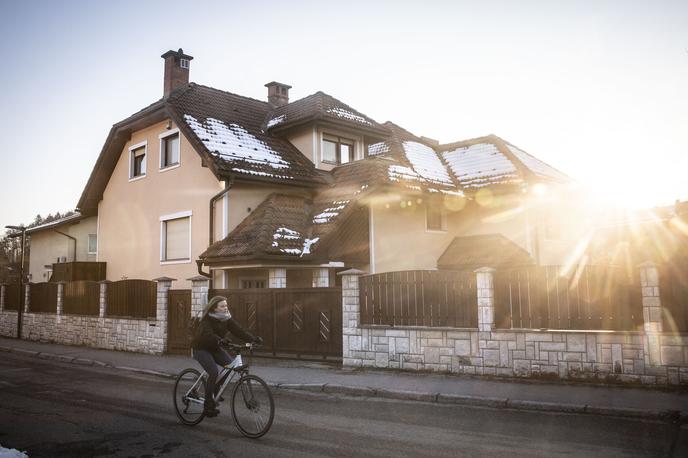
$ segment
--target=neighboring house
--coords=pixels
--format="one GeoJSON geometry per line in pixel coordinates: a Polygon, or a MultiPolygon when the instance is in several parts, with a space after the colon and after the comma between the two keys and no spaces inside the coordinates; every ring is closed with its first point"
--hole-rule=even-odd
{"type": "Polygon", "coordinates": [[[53,273],[53,265],[58,263],[93,262],[97,260],[97,218],[84,216],[76,212],[76,214],[27,229],[26,234],[30,237],[29,272],[29,281],[36,283],[49,281],[53,273]]]}
{"type": "Polygon", "coordinates": [[[561,264],[580,233],[576,225],[561,226],[562,216],[577,211],[564,205],[571,180],[560,172],[496,135],[442,145],[428,138],[416,136],[391,122],[381,124],[322,91],[290,103],[288,85],[271,81],[266,102],[188,82],[191,57],[181,50],[165,52],[164,97],[112,127],[77,206],[83,216],[97,217],[98,261],[107,262],[107,279],[173,277],[181,288],[197,273],[210,274],[216,287],[237,288],[334,286],[338,270],[355,267],[371,272],[417,269],[464,268],[487,264],[561,264]],[[476,243],[485,251],[461,248],[476,243]]]}

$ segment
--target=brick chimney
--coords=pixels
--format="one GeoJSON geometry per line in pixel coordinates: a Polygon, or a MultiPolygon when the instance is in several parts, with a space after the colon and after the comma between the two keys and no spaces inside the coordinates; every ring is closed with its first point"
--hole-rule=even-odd
{"type": "Polygon", "coordinates": [[[288,93],[291,86],[273,81],[264,85],[268,88],[268,101],[271,106],[276,107],[280,107],[285,105],[289,103],[289,97],[288,93]]]}
{"type": "Polygon", "coordinates": [[[176,88],[186,84],[189,82],[190,61],[194,58],[192,56],[184,54],[182,48],[179,48],[178,51],[168,51],[160,56],[165,60],[164,67],[164,97],[166,97],[176,88]]]}

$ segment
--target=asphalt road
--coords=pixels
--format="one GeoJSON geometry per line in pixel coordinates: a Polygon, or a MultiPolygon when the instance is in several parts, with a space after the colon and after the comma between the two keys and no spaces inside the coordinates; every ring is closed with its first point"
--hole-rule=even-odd
{"type": "Polygon", "coordinates": [[[171,401],[172,381],[113,370],[40,360],[3,352],[0,361],[0,443],[3,447],[24,450],[31,456],[322,456],[558,456],[688,456],[688,427],[656,422],[601,416],[494,409],[360,398],[351,398],[281,391],[275,393],[276,415],[273,427],[266,436],[258,440],[244,439],[235,428],[227,408],[217,418],[205,420],[196,427],[183,426],[176,420],[171,401]]]}

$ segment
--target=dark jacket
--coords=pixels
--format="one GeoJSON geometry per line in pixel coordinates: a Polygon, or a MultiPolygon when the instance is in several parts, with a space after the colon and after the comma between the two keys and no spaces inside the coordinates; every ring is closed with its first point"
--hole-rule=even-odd
{"type": "Polygon", "coordinates": [[[202,319],[194,336],[191,345],[194,350],[204,350],[213,352],[219,349],[219,342],[228,332],[246,342],[253,342],[256,337],[247,331],[235,320],[231,318],[226,321],[221,321],[206,314],[202,319]]]}

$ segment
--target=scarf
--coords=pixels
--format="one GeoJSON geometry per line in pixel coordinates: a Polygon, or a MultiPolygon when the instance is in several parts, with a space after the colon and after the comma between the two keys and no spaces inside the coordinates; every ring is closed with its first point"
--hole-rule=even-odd
{"type": "Polygon", "coordinates": [[[229,320],[231,316],[229,312],[224,313],[216,312],[211,312],[207,314],[212,318],[216,319],[222,322],[229,320]]]}

